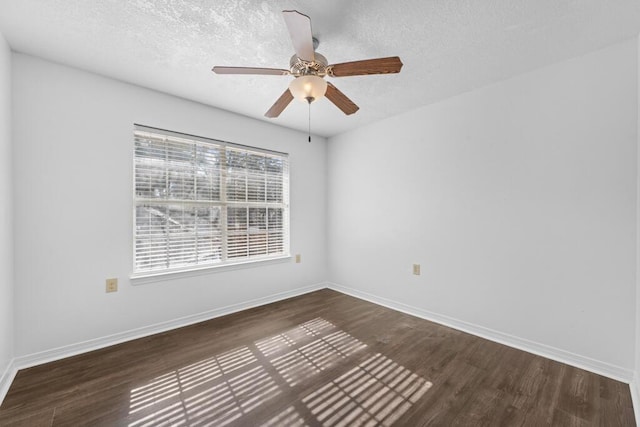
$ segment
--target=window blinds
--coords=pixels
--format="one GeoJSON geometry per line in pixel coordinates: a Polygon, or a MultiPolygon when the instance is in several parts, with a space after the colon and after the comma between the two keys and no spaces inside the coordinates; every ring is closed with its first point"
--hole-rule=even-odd
{"type": "Polygon", "coordinates": [[[289,255],[289,166],[287,154],[270,151],[136,125],[134,129],[134,274],[188,269],[266,259],[289,255]]]}

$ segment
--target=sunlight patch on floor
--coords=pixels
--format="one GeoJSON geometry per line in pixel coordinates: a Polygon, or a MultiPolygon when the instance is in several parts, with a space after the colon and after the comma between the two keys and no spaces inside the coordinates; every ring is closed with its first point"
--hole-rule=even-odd
{"type": "MultiPolygon", "coordinates": [[[[192,426],[207,425],[224,426],[241,418],[278,395],[367,348],[366,344],[321,318],[316,318],[276,335],[258,340],[253,345],[243,346],[193,363],[159,376],[130,391],[128,427],[158,426],[192,426]]],[[[389,426],[396,420],[431,387],[431,383],[379,353],[369,357],[345,373],[310,393],[269,420],[265,425],[294,427],[307,425],[307,418],[324,426],[377,425],[389,426]]]]}
{"type": "Polygon", "coordinates": [[[364,343],[356,339],[324,319],[316,318],[281,334],[256,342],[256,346],[267,357],[272,356],[270,362],[291,387],[304,381],[314,375],[334,365],[339,361],[354,353],[367,347],[364,343]]]}
{"type": "Polygon", "coordinates": [[[354,368],[302,399],[312,413],[323,426],[381,425],[389,426],[408,410],[410,406],[429,390],[432,384],[393,361],[379,354],[375,354],[354,368]]]}
{"type": "Polygon", "coordinates": [[[296,427],[309,426],[302,417],[296,410],[292,405],[274,417],[265,423],[260,426],[262,427],[296,427]]]}

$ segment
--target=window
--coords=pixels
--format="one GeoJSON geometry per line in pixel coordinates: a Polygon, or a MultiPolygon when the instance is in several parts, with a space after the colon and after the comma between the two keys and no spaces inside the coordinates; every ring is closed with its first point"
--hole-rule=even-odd
{"type": "Polygon", "coordinates": [[[136,125],[134,131],[134,275],[175,271],[289,256],[289,182],[288,155],[280,153],[136,125]]]}

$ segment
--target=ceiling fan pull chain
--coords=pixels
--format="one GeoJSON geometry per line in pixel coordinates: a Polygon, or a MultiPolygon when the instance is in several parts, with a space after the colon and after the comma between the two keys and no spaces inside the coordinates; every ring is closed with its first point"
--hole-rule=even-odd
{"type": "Polygon", "coordinates": [[[311,101],[309,101],[308,104],[308,125],[308,141],[310,144],[311,140],[311,135],[310,131],[311,123],[311,118],[310,111],[311,101]]]}

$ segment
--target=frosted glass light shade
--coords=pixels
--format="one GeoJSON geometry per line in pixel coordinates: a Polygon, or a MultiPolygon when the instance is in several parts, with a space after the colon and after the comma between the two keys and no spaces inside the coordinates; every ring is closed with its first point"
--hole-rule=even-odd
{"type": "Polygon", "coordinates": [[[327,82],[321,77],[313,75],[306,75],[298,77],[291,81],[289,88],[290,91],[293,96],[300,101],[309,102],[322,98],[325,94],[327,89],[327,82]]]}

